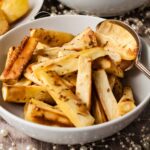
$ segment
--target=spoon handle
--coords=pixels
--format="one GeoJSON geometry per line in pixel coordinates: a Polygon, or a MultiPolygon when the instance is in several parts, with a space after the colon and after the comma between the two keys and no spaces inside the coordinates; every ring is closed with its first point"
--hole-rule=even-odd
{"type": "Polygon", "coordinates": [[[138,59],[135,64],[137,68],[141,71],[150,79],[150,70],[148,70],[138,59]]]}

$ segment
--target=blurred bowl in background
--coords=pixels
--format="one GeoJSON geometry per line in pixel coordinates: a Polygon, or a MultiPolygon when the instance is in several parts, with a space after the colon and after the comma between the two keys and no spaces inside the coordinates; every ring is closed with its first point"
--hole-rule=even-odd
{"type": "Polygon", "coordinates": [[[105,17],[108,16],[114,16],[122,14],[125,12],[129,11],[140,6],[145,3],[149,1],[150,0],[58,0],[61,2],[65,5],[76,10],[80,12],[87,12],[96,15],[105,17]]]}

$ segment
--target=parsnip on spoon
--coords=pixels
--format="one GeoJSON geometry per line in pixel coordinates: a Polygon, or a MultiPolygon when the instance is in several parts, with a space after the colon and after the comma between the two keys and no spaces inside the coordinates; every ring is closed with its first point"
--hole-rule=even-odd
{"type": "Polygon", "coordinates": [[[101,22],[96,26],[96,32],[98,41],[100,45],[104,47],[104,49],[112,51],[119,53],[122,58],[123,62],[127,64],[125,70],[125,71],[130,70],[133,66],[133,64],[141,71],[150,78],[150,72],[140,61],[142,48],[141,41],[139,37],[135,31],[129,26],[121,21],[115,20],[105,20],[101,22]]]}

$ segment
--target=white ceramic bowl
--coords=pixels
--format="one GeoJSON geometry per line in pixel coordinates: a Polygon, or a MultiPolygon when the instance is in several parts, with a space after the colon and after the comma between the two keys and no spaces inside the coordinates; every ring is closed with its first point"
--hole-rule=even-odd
{"type": "Polygon", "coordinates": [[[61,2],[69,7],[70,7],[79,11],[80,12],[85,11],[96,15],[103,16],[113,16],[118,15],[133,9],[138,7],[143,4],[147,1],[148,3],[148,0],[116,0],[58,0],[61,2]]]}
{"type": "MultiPolygon", "coordinates": [[[[91,126],[82,128],[63,128],[53,127],[35,124],[24,120],[23,118],[23,106],[3,102],[1,94],[0,95],[0,114],[9,124],[13,126],[20,131],[32,137],[43,141],[56,143],[61,144],[69,144],[86,143],[98,140],[99,139],[107,137],[113,134],[127,126],[130,123],[138,116],[145,107],[148,102],[150,95],[150,80],[144,75],[134,68],[133,70],[128,73],[128,78],[126,79],[126,83],[130,82],[130,85],[132,85],[138,106],[131,112],[124,116],[115,120],[111,121],[98,125],[91,126]]],[[[20,26],[12,30],[8,33],[2,38],[0,40],[0,72],[2,72],[8,48],[13,45],[17,45],[25,35],[29,33],[29,29],[37,27],[40,28],[44,28],[64,31],[69,32],[75,34],[80,33],[85,27],[89,26],[95,29],[96,24],[103,20],[103,19],[95,17],[86,16],[82,16],[63,16],[49,17],[37,20],[20,26]]],[[[145,56],[145,64],[150,64],[150,49],[148,52],[148,46],[143,43],[143,49],[145,56]]]]}

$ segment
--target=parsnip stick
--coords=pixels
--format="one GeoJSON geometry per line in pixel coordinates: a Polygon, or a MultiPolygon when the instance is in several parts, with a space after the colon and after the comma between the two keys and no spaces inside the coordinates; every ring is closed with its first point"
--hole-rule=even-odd
{"type": "Polygon", "coordinates": [[[68,43],[64,44],[62,48],[64,49],[71,50],[76,50],[78,51],[91,48],[98,46],[96,36],[94,32],[89,26],[88,28],[87,28],[82,32],[79,34],[73,39],[68,43]]]}
{"type": "MultiPolygon", "coordinates": [[[[37,117],[31,116],[31,113],[33,113],[28,111],[27,115],[26,113],[25,115],[26,119],[25,120],[35,123],[49,126],[54,127],[71,127],[63,124],[61,124],[57,122],[52,122],[46,119],[44,119],[41,117],[37,117]]],[[[27,106],[30,108],[27,109],[33,109],[29,107],[31,107],[32,106],[27,106]]]]}
{"type": "Polygon", "coordinates": [[[96,95],[94,93],[93,98],[93,103],[92,112],[95,119],[95,123],[98,124],[102,123],[107,121],[107,120],[104,110],[100,101],[96,95]]]}
{"type": "Polygon", "coordinates": [[[34,70],[40,67],[44,67],[46,71],[54,71],[58,73],[59,75],[63,75],[77,71],[78,67],[78,66],[77,62],[80,55],[84,56],[89,57],[93,60],[98,59],[96,58],[102,57],[107,55],[111,55],[116,56],[116,60],[120,60],[120,56],[117,54],[113,53],[113,54],[107,51],[104,51],[103,48],[99,47],[95,47],[97,48],[92,48],[88,50],[86,50],[79,52],[75,53],[62,57],[58,58],[54,60],[48,61],[43,63],[32,65],[32,70],[34,70]]]}
{"type": "Polygon", "coordinates": [[[98,58],[98,59],[94,61],[94,66],[93,64],[94,69],[105,69],[106,72],[110,74],[112,74],[119,77],[123,78],[124,77],[124,73],[122,69],[118,66],[111,60],[107,58],[98,58]]]}
{"type": "Polygon", "coordinates": [[[30,33],[30,36],[35,38],[40,42],[45,44],[51,47],[61,46],[66,43],[72,40],[74,36],[72,34],[58,31],[50,30],[48,30],[40,28],[38,29],[32,29],[30,33]]]}
{"type": "Polygon", "coordinates": [[[8,85],[4,84],[2,88],[2,93],[4,101],[18,103],[24,103],[28,101],[29,99],[33,98],[37,99],[41,101],[44,101],[49,103],[54,104],[54,102],[52,98],[44,87],[40,86],[32,85],[28,86],[18,85],[8,85]]]}
{"type": "Polygon", "coordinates": [[[138,51],[138,45],[133,35],[127,30],[123,27],[116,23],[109,21],[111,20],[107,20],[98,26],[97,27],[96,32],[98,41],[101,46],[103,45],[105,49],[112,51],[114,51],[121,55],[122,59],[125,60],[134,60],[136,58],[138,51]]]}
{"type": "Polygon", "coordinates": [[[118,115],[118,111],[117,102],[112,92],[105,70],[102,69],[98,71],[94,71],[93,75],[94,79],[94,81],[96,88],[99,98],[100,99],[105,112],[108,119],[109,120],[111,120],[116,118],[120,115],[118,115]]]}
{"type": "Polygon", "coordinates": [[[101,69],[99,68],[103,69],[106,69],[111,67],[111,63],[110,60],[104,57],[105,58],[100,58],[96,59],[93,63],[93,68],[96,69],[101,69]]]}
{"type": "MultiPolygon", "coordinates": [[[[34,83],[40,86],[42,86],[42,82],[41,84],[40,80],[38,80],[36,76],[35,76],[33,72],[32,73],[29,69],[27,70],[26,71],[24,74],[25,77],[34,83]]],[[[65,83],[67,87],[73,91],[74,91],[75,85],[71,83],[67,80],[65,79],[66,78],[62,79],[64,83],[65,83]]]]}
{"type": "Polygon", "coordinates": [[[121,116],[124,115],[129,112],[133,110],[136,106],[134,103],[135,102],[133,96],[133,95],[131,87],[126,87],[128,86],[124,87],[123,94],[123,95],[120,100],[118,104],[118,106],[119,112],[121,116]]]}
{"type": "Polygon", "coordinates": [[[76,90],[76,94],[87,106],[90,112],[91,106],[91,98],[92,82],[92,76],[91,78],[92,72],[92,62],[90,58],[82,56],[80,56],[78,62],[78,71],[77,75],[76,90]]]}
{"type": "Polygon", "coordinates": [[[9,65],[7,64],[6,68],[5,68],[0,77],[0,78],[2,81],[13,80],[18,79],[21,75],[25,67],[31,58],[34,50],[37,44],[37,43],[36,39],[30,37],[26,37],[22,42],[21,46],[20,46],[14,50],[12,55],[11,58],[12,56],[12,61],[9,65]]]}
{"type": "Polygon", "coordinates": [[[39,69],[34,72],[37,77],[43,84],[47,89],[47,90],[56,102],[58,106],[63,112],[70,120],[76,127],[82,127],[91,125],[94,123],[94,119],[90,114],[87,108],[78,97],[73,94],[71,90],[67,87],[61,79],[56,73],[52,72],[47,73],[41,69],[39,69]]]}
{"type": "Polygon", "coordinates": [[[35,99],[31,99],[25,106],[24,110],[25,118],[26,120],[35,122],[44,124],[44,123],[48,125],[52,125],[54,124],[60,126],[58,125],[63,126],[73,126],[73,125],[68,118],[64,115],[62,111],[61,111],[56,107],[50,105],[35,99]]]}
{"type": "MultiPolygon", "coordinates": [[[[26,72],[24,74],[25,77],[34,83],[38,85],[42,86],[42,84],[40,80],[38,80],[38,79],[30,69],[26,69],[26,72]]],[[[65,83],[68,88],[74,91],[75,85],[74,84],[69,82],[69,81],[64,78],[62,79],[64,83],[65,83]]]]}

